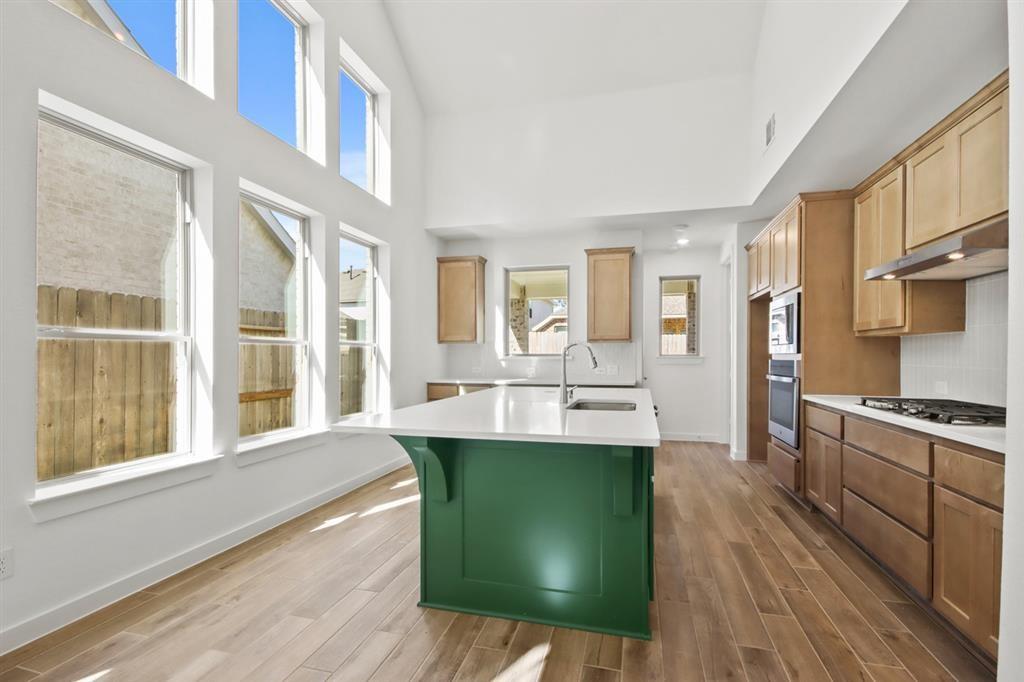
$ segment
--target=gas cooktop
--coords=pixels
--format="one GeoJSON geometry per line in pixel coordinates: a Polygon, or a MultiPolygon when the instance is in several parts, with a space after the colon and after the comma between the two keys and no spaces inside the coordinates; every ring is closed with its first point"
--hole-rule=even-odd
{"type": "Polygon", "coordinates": [[[865,406],[941,423],[957,425],[1005,425],[1005,408],[996,406],[941,399],[924,399],[889,397],[862,397],[859,402],[865,406]]]}

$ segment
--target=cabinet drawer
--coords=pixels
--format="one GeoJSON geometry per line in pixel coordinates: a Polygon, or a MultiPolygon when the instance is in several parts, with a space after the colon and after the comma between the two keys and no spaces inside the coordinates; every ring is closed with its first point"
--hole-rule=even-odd
{"type": "Polygon", "coordinates": [[[842,424],[843,418],[841,415],[818,408],[812,406],[808,404],[805,407],[805,418],[807,426],[833,438],[839,441],[842,437],[842,424]]]}
{"type": "Polygon", "coordinates": [[[843,527],[871,553],[924,597],[930,599],[932,591],[931,568],[931,544],[914,533],[849,490],[843,490],[843,527]]]}
{"type": "Polygon", "coordinates": [[[930,536],[931,526],[931,484],[927,479],[921,478],[871,455],[866,454],[854,448],[843,446],[843,485],[924,536],[930,536]]]}
{"type": "Polygon", "coordinates": [[[935,468],[934,477],[936,483],[945,487],[959,491],[1001,509],[1003,508],[1004,479],[1004,465],[940,446],[934,445],[935,468]]]}
{"type": "Polygon", "coordinates": [[[801,492],[801,474],[800,461],[769,441],[767,448],[767,462],[769,470],[778,482],[790,490],[797,493],[801,492]]]}
{"type": "Polygon", "coordinates": [[[929,441],[907,435],[900,432],[857,419],[848,417],[845,421],[845,441],[901,465],[919,472],[927,476],[931,474],[931,451],[929,441]]]}
{"type": "Polygon", "coordinates": [[[459,394],[459,386],[456,384],[427,384],[427,400],[431,401],[454,397],[459,394]]]}

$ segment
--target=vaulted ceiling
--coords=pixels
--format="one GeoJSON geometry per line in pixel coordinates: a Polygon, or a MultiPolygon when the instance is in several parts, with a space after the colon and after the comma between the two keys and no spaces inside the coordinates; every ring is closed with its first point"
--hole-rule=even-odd
{"type": "Polygon", "coordinates": [[[752,69],[764,8],[764,0],[691,0],[676,2],[658,2],[643,0],[384,0],[386,8],[427,113],[460,112],[524,104],[530,102],[614,92],[746,72],[752,69]]]}

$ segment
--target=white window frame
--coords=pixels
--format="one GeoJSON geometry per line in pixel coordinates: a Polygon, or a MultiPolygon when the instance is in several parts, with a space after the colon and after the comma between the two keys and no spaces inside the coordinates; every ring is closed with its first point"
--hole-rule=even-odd
{"type": "MultiPolygon", "coordinates": [[[[376,196],[378,161],[379,99],[377,93],[370,87],[365,79],[359,76],[357,71],[342,60],[339,65],[339,71],[345,74],[362,91],[369,101],[368,119],[366,123],[367,186],[364,191],[376,196]]],[[[356,184],[340,173],[340,128],[343,123],[341,116],[340,99],[341,95],[339,87],[339,175],[344,179],[354,185],[356,184]]]]}
{"type": "MultiPolygon", "coordinates": [[[[304,153],[309,154],[309,131],[312,126],[307,77],[307,64],[310,58],[310,48],[309,25],[300,13],[284,0],[265,0],[276,9],[293,25],[296,40],[295,71],[296,89],[295,93],[296,149],[304,153]]],[[[242,117],[250,121],[275,138],[280,139],[275,135],[247,117],[239,110],[242,117]]],[[[239,65],[236,63],[236,72],[239,65]]]]}
{"type": "MultiPolygon", "coordinates": [[[[367,372],[368,389],[365,390],[366,398],[362,411],[341,415],[340,374],[340,366],[338,373],[339,380],[338,403],[338,418],[345,419],[364,414],[371,414],[378,411],[379,383],[378,373],[380,346],[379,340],[378,301],[378,246],[341,229],[338,240],[345,240],[369,249],[368,268],[369,313],[372,323],[367,326],[367,340],[343,340],[340,336],[340,324],[336,330],[339,354],[342,346],[369,348],[370,367],[367,372]]],[[[340,299],[336,303],[340,312],[340,299]]]]}
{"type": "Polygon", "coordinates": [[[571,288],[571,268],[567,265],[551,265],[547,266],[526,266],[505,268],[504,295],[504,301],[503,310],[505,318],[505,342],[504,353],[506,358],[535,357],[543,358],[558,357],[560,353],[511,353],[511,346],[512,333],[509,325],[510,315],[509,307],[510,301],[509,297],[511,280],[514,273],[544,271],[565,271],[566,277],[566,334],[567,342],[571,342],[570,332],[572,328],[569,311],[571,288]]]}
{"type": "Polygon", "coordinates": [[[293,424],[289,427],[243,436],[238,435],[238,423],[236,429],[239,447],[263,441],[277,440],[290,434],[305,432],[311,423],[310,407],[312,398],[312,383],[309,376],[310,332],[309,303],[311,284],[310,218],[252,192],[239,191],[239,208],[243,200],[299,220],[299,242],[296,246],[296,293],[299,299],[296,304],[296,337],[276,337],[242,334],[238,333],[238,347],[240,353],[242,345],[289,345],[295,347],[295,389],[293,393],[293,424]]]}
{"type": "Polygon", "coordinates": [[[39,120],[56,125],[122,152],[163,167],[178,174],[178,227],[179,257],[177,299],[178,331],[101,329],[36,324],[36,340],[71,339],[113,341],[166,342],[181,344],[183,361],[176,364],[176,417],[174,428],[176,450],[163,454],[140,457],[132,461],[113,464],[35,483],[38,491],[56,487],[73,487],[78,483],[116,474],[127,469],[150,468],[156,463],[193,456],[192,431],[195,405],[194,358],[194,261],[192,193],[192,170],[155,153],[114,137],[48,109],[40,108],[39,120]]]}
{"type": "Polygon", "coordinates": [[[659,277],[659,287],[657,325],[658,353],[659,358],[674,359],[697,358],[701,357],[702,312],[701,307],[702,284],[700,275],[676,275],[659,277]],[[663,327],[664,316],[663,312],[664,283],[672,281],[682,281],[684,280],[696,282],[695,301],[696,323],[696,344],[694,353],[685,353],[667,354],[662,351],[663,327]]]}

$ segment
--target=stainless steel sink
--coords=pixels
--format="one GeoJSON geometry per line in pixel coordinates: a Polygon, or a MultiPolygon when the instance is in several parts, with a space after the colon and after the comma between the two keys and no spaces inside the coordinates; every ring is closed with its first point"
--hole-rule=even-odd
{"type": "Polygon", "coordinates": [[[636,411],[636,403],[625,401],[617,401],[593,399],[579,399],[566,406],[570,410],[579,410],[620,411],[636,411]]]}

